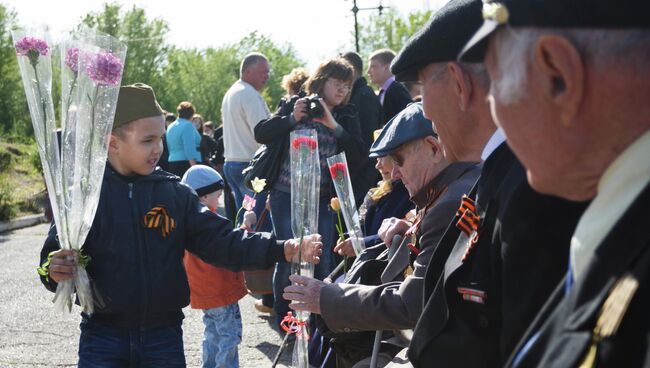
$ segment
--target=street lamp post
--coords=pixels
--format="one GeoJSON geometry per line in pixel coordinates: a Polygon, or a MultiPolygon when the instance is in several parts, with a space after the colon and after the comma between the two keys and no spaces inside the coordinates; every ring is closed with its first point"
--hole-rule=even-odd
{"type": "Polygon", "coordinates": [[[389,8],[382,5],[380,0],[380,4],[376,7],[360,8],[357,5],[357,0],[353,0],[353,6],[351,10],[353,12],[354,16],[355,38],[355,43],[356,53],[360,52],[359,44],[358,23],[357,13],[360,11],[367,10],[378,10],[379,15],[381,15],[383,10],[387,8],[389,8]]]}

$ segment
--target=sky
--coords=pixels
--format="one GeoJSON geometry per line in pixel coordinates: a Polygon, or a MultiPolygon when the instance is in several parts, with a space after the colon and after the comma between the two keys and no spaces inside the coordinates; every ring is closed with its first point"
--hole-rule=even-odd
{"type": "MultiPolygon", "coordinates": [[[[124,11],[134,6],[145,9],[147,19],[159,17],[167,21],[170,29],[167,42],[182,48],[199,48],[216,47],[235,42],[255,30],[279,44],[291,43],[302,60],[306,62],[309,69],[314,69],[321,60],[337,54],[342,49],[354,49],[353,36],[354,20],[351,10],[353,4],[352,0],[157,0],[117,0],[124,11]]],[[[77,25],[86,13],[102,11],[105,0],[0,0],[1,3],[17,14],[18,23],[24,26],[48,25],[54,38],[77,25]]],[[[448,0],[369,0],[357,0],[358,8],[372,8],[381,5],[396,9],[402,15],[421,10],[437,10],[448,0]]],[[[377,14],[376,10],[359,11],[359,17],[362,21],[372,14],[377,14]]]]}

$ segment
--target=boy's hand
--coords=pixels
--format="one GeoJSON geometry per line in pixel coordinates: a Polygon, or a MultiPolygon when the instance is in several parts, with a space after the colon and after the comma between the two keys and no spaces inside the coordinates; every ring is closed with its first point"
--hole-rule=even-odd
{"type": "Polygon", "coordinates": [[[49,267],[49,278],[58,283],[67,280],[72,279],[74,275],[77,264],[76,261],[76,253],[71,250],[60,250],[55,253],[52,256],[49,267]]]}
{"type": "Polygon", "coordinates": [[[301,255],[304,261],[315,264],[319,263],[322,252],[321,236],[317,233],[312,235],[303,236],[302,251],[300,253],[299,239],[291,239],[284,242],[284,249],[285,259],[289,262],[299,262],[298,256],[301,255]]]}

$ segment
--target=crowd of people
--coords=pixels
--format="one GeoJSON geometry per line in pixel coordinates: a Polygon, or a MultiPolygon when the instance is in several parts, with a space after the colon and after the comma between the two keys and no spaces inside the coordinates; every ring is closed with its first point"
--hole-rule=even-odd
{"type": "MultiPolygon", "coordinates": [[[[254,305],[260,312],[274,314],[276,328],[290,310],[311,311],[310,365],[322,367],[650,367],[650,242],[647,231],[650,175],[650,116],[645,100],[650,97],[650,78],[645,63],[650,52],[649,3],[637,0],[594,0],[588,4],[573,0],[450,0],[396,53],[386,48],[373,52],[366,61],[353,51],[323,61],[312,73],[297,67],[281,80],[286,93],[272,113],[261,94],[269,78],[271,62],[264,54],[251,53],[241,61],[240,76],[223,97],[220,126],[203,120],[189,101],[180,102],[175,115],[162,112],[150,87],[142,84],[121,87],[117,107],[121,120],[114,123],[99,209],[82,253],[92,259],[86,268],[100,299],[93,314],[82,313],[79,366],[184,366],[180,309],[188,304],[204,311],[203,367],[238,367],[237,346],[242,338],[238,302],[247,292],[243,269],[267,271],[254,274],[270,284],[254,305]],[[317,132],[320,170],[318,233],[299,242],[291,224],[291,166],[288,135],[304,128],[317,132]],[[330,207],[335,194],[326,159],[345,151],[363,234],[364,252],[356,254],[350,237],[336,233],[337,209],[330,207]],[[276,163],[267,175],[264,191],[255,190],[245,175],[263,150],[274,150],[276,163]],[[313,277],[291,274],[291,264],[300,248],[316,266],[313,277]],[[214,214],[225,196],[225,217],[214,214]]],[[[42,251],[39,272],[47,289],[54,290],[58,282],[72,278],[79,254],[59,249],[54,225],[42,251]]]]}

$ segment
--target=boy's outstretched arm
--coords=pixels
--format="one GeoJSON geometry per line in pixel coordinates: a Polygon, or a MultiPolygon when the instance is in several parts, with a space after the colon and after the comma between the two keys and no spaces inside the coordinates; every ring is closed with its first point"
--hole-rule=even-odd
{"type": "MultiPolygon", "coordinates": [[[[278,262],[285,262],[290,261],[299,253],[298,240],[278,240],[268,232],[251,233],[241,229],[233,229],[232,223],[228,220],[213,213],[200,204],[196,196],[188,196],[189,201],[186,221],[185,248],[205,261],[219,267],[226,268],[233,271],[246,270],[265,269],[278,262]]],[[[317,263],[321,252],[320,236],[303,238],[303,250],[305,258],[317,263]]]]}

